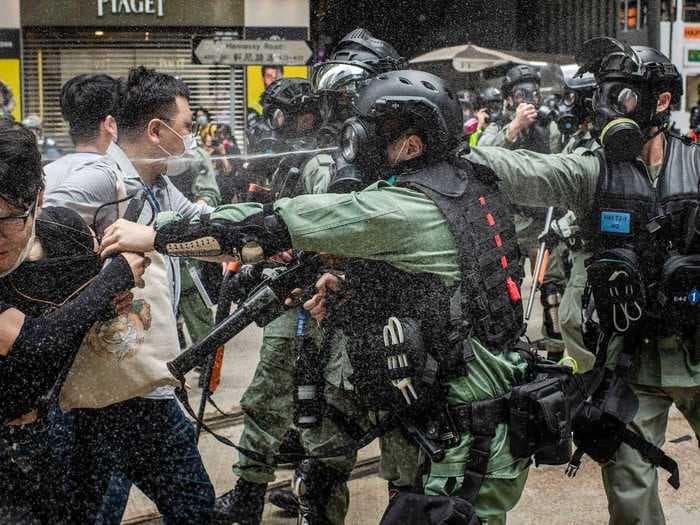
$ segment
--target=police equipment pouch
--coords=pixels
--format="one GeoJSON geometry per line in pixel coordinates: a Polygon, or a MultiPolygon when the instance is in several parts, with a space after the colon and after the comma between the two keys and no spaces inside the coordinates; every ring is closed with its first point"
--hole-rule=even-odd
{"type": "Polygon", "coordinates": [[[620,248],[605,251],[595,256],[586,262],[589,286],[587,288],[592,295],[600,322],[601,329],[607,333],[625,334],[639,325],[645,312],[646,298],[645,286],[637,255],[630,249],[620,248]]]}
{"type": "Polygon", "coordinates": [[[694,328],[700,324],[700,255],[675,255],[670,257],[665,261],[661,275],[661,280],[658,295],[659,302],[664,312],[664,319],[677,329],[694,328]]]}
{"type": "MultiPolygon", "coordinates": [[[[571,407],[565,391],[564,385],[565,377],[548,377],[543,379],[517,386],[512,389],[509,406],[510,410],[509,420],[510,438],[510,446],[512,454],[517,457],[528,457],[548,446],[558,446],[570,439],[571,431],[570,425],[571,417],[571,407]]],[[[569,458],[565,458],[561,464],[566,463],[569,458]]]]}
{"type": "Polygon", "coordinates": [[[406,491],[398,491],[391,498],[379,525],[479,525],[480,522],[472,505],[463,498],[456,496],[428,496],[418,493],[406,491]]]}

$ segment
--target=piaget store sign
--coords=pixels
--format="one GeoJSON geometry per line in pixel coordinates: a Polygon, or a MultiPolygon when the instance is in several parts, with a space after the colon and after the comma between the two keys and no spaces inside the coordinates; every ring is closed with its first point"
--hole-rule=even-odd
{"type": "Polygon", "coordinates": [[[154,15],[158,17],[163,17],[165,13],[165,0],[97,0],[97,16],[100,17],[107,15],[130,15],[128,14],[154,15]]]}

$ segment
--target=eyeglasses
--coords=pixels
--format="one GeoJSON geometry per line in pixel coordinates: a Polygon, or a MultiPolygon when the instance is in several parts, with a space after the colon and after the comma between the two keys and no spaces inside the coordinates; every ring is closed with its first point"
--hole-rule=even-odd
{"type": "Polygon", "coordinates": [[[30,207],[24,215],[13,215],[2,217],[0,217],[0,231],[6,234],[12,234],[17,233],[23,230],[26,224],[28,218],[32,216],[36,208],[36,200],[30,207]]]}

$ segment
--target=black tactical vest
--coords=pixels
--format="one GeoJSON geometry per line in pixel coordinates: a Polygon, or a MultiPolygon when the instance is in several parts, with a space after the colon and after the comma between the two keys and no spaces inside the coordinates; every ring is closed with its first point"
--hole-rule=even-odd
{"type": "Polygon", "coordinates": [[[462,279],[459,289],[457,315],[449,300],[457,290],[449,290],[435,274],[403,272],[388,264],[369,261],[349,261],[346,267],[346,285],[352,292],[351,297],[337,313],[349,338],[348,352],[354,370],[353,383],[362,397],[380,398],[380,390],[386,390],[385,363],[381,328],[390,316],[414,318],[420,321],[427,351],[444,367],[443,360],[455,343],[456,335],[463,341],[470,333],[491,350],[500,351],[514,343],[523,331],[523,307],[518,285],[520,281],[519,253],[508,200],[499,192],[493,172],[487,168],[460,159],[458,165],[442,162],[397,178],[397,184],[423,192],[440,208],[455,239],[462,279]]]}
{"type": "Polygon", "coordinates": [[[587,238],[591,240],[593,254],[614,248],[627,248],[633,250],[640,259],[643,276],[648,285],[657,281],[664,262],[669,255],[676,252],[697,253],[697,247],[685,247],[689,210],[698,205],[700,198],[700,148],[668,134],[665,156],[654,187],[646,167],[639,159],[634,162],[616,162],[605,159],[603,149],[595,153],[600,157],[601,165],[591,216],[583,219],[582,224],[587,238]]]}
{"type": "Polygon", "coordinates": [[[522,333],[523,323],[523,307],[518,284],[522,278],[519,263],[519,251],[509,202],[497,187],[497,176],[488,168],[459,159],[455,166],[446,162],[436,164],[418,172],[403,175],[398,178],[398,184],[407,186],[426,194],[440,209],[447,221],[456,244],[462,278],[460,286],[462,317],[470,326],[475,336],[491,350],[501,350],[517,340],[522,333]]]}

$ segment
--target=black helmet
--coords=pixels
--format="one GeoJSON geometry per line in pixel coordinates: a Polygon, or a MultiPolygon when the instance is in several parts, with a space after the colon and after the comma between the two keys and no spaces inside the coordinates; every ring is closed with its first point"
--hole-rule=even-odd
{"type": "Polygon", "coordinates": [[[294,132],[290,126],[296,126],[294,117],[302,113],[314,113],[318,121],[317,108],[317,102],[313,95],[310,82],[306,79],[285,77],[274,81],[263,93],[260,101],[263,108],[263,117],[271,128],[283,132],[294,132]]]}
{"type": "Polygon", "coordinates": [[[460,104],[463,108],[475,110],[478,109],[478,95],[474,90],[470,89],[466,89],[457,92],[457,96],[460,104]]]}
{"type": "Polygon", "coordinates": [[[670,60],[657,50],[646,46],[632,46],[609,37],[596,37],[584,43],[583,49],[576,57],[580,67],[577,74],[582,75],[587,72],[593,73],[598,84],[594,99],[596,127],[601,130],[614,119],[624,117],[633,119],[642,130],[667,125],[670,117],[670,108],[662,113],[656,113],[656,104],[659,94],[670,91],[672,104],[679,102],[683,92],[682,77],[670,60]]]}
{"type": "Polygon", "coordinates": [[[539,86],[541,78],[539,72],[532,67],[526,64],[520,64],[509,69],[503,81],[502,86],[503,93],[507,96],[512,95],[512,90],[515,85],[523,83],[531,83],[539,86]]]}
{"type": "Polygon", "coordinates": [[[609,37],[596,37],[585,42],[581,51],[576,55],[576,60],[580,67],[578,73],[581,75],[587,72],[593,73],[598,83],[611,80],[621,80],[636,83],[644,83],[651,86],[653,93],[658,94],[667,91],[672,94],[672,104],[678,103],[683,93],[683,86],[682,77],[673,63],[664,55],[656,49],[646,46],[630,46],[625,43],[609,37]]]}
{"type": "Polygon", "coordinates": [[[360,161],[377,164],[384,158],[386,145],[395,140],[406,130],[415,129],[426,142],[427,149],[425,158],[437,158],[457,146],[462,139],[463,133],[462,111],[457,97],[439,77],[426,72],[414,70],[403,70],[383,73],[369,80],[352,105],[357,117],[347,120],[343,127],[341,143],[342,153],[348,162],[360,161]]]}
{"type": "Polygon", "coordinates": [[[477,102],[479,106],[483,108],[488,107],[492,103],[496,103],[503,104],[503,96],[502,92],[499,88],[492,86],[487,86],[489,87],[482,88],[479,93],[477,102]]]}
{"type": "Polygon", "coordinates": [[[359,28],[347,34],[339,43],[328,60],[314,66],[312,73],[311,80],[314,90],[319,91],[327,90],[356,92],[359,88],[359,83],[381,72],[399,69],[405,66],[406,62],[390,44],[375,38],[366,30],[359,28]]]}

